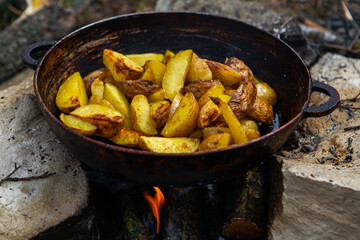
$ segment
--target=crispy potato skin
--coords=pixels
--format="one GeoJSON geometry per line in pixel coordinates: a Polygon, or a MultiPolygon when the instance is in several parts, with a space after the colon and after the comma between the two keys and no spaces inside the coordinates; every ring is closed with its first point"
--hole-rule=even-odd
{"type": "Polygon", "coordinates": [[[100,68],[88,74],[83,80],[85,84],[85,87],[87,95],[90,95],[91,91],[91,86],[94,80],[97,78],[102,81],[106,81],[107,78],[112,77],[111,72],[106,68],[100,68]]]}
{"type": "Polygon", "coordinates": [[[231,141],[231,136],[229,133],[225,132],[223,133],[222,133],[211,135],[206,138],[200,143],[199,147],[199,151],[204,151],[208,150],[217,149],[228,147],[231,141]]]}
{"type": "Polygon", "coordinates": [[[257,91],[257,95],[258,97],[263,99],[267,101],[270,105],[274,106],[277,100],[277,95],[275,91],[266,83],[265,82],[261,82],[261,83],[256,84],[257,91]]]}
{"type": "Polygon", "coordinates": [[[197,124],[197,126],[201,129],[205,127],[209,127],[213,125],[213,124],[220,115],[221,114],[220,110],[217,106],[216,104],[215,104],[211,101],[209,101],[201,108],[198,119],[197,124]]]}
{"type": "Polygon", "coordinates": [[[239,86],[235,94],[234,93],[228,103],[237,117],[239,119],[243,117],[247,114],[254,102],[256,97],[257,91],[255,84],[255,80],[253,75],[251,71],[244,63],[244,62],[234,57],[228,58],[227,65],[236,71],[242,76],[242,80],[239,82],[239,86]]]}
{"type": "Polygon", "coordinates": [[[189,70],[187,74],[186,80],[190,82],[201,80],[209,80],[213,79],[211,70],[209,68],[205,61],[197,56],[194,52],[193,55],[189,70]]]}
{"type": "Polygon", "coordinates": [[[225,86],[231,86],[240,82],[243,78],[241,74],[240,74],[230,67],[226,65],[216,62],[208,60],[206,62],[212,73],[213,77],[213,79],[217,79],[221,81],[221,83],[225,86]]]}
{"type": "Polygon", "coordinates": [[[195,138],[173,138],[155,137],[151,137],[141,136],[139,139],[139,145],[141,149],[154,152],[163,153],[182,153],[193,152],[197,151],[200,143],[200,140],[195,138]]]}
{"type": "Polygon", "coordinates": [[[159,89],[159,85],[158,85],[152,81],[145,79],[140,79],[136,80],[127,80],[120,82],[117,83],[117,86],[124,95],[130,99],[131,99],[137,95],[142,94],[140,95],[148,96],[152,94],[159,89]]]}
{"type": "Polygon", "coordinates": [[[138,145],[139,140],[140,136],[143,136],[143,134],[139,132],[132,130],[124,128],[122,128],[120,132],[116,135],[110,138],[108,138],[110,141],[118,145],[130,147],[137,147],[138,145]]]}
{"type": "Polygon", "coordinates": [[[271,105],[266,101],[258,97],[256,97],[256,98],[253,105],[247,115],[256,120],[267,124],[271,124],[272,123],[273,115],[273,109],[271,105]]]}
{"type": "Polygon", "coordinates": [[[170,103],[167,101],[162,101],[152,104],[151,105],[151,118],[153,119],[155,126],[157,129],[161,129],[164,125],[165,124],[169,114],[170,108],[170,103]]]}
{"type": "Polygon", "coordinates": [[[197,101],[198,100],[201,98],[202,94],[203,95],[213,86],[221,84],[221,82],[216,80],[202,80],[200,81],[194,81],[188,84],[183,88],[183,92],[185,93],[189,92],[193,93],[197,101]]]}

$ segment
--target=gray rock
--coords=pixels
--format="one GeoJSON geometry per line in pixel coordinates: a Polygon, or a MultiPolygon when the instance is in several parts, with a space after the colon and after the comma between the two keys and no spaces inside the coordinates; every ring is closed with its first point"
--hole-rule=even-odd
{"type": "Polygon", "coordinates": [[[4,182],[0,185],[0,239],[4,240],[31,239],[94,239],[94,217],[89,204],[89,189],[87,180],[78,160],[75,159],[50,130],[39,110],[32,86],[33,71],[28,70],[23,75],[25,79],[22,83],[1,91],[0,92],[0,179],[5,178],[14,168],[15,164],[21,167],[11,176],[18,178],[39,175],[47,172],[56,174],[46,178],[28,181],[4,182]]]}
{"type": "MultiPolygon", "coordinates": [[[[300,141],[300,146],[307,141],[313,145],[312,151],[308,152],[297,148],[290,151],[283,151],[281,156],[276,157],[279,163],[273,174],[274,180],[272,191],[272,198],[275,203],[274,214],[269,232],[269,238],[274,239],[359,239],[360,233],[360,161],[360,144],[359,146],[360,136],[358,131],[343,131],[347,127],[360,125],[359,110],[346,111],[339,107],[331,115],[318,118],[309,118],[303,121],[298,130],[301,134],[300,141]],[[310,142],[315,137],[322,141],[310,142]]],[[[352,102],[343,100],[355,97],[360,91],[360,60],[353,59],[333,54],[325,54],[311,70],[313,79],[333,85],[339,92],[344,104],[350,103],[359,108],[359,100],[352,102]]],[[[325,98],[320,94],[313,94],[311,103],[318,104],[325,98]]]]}

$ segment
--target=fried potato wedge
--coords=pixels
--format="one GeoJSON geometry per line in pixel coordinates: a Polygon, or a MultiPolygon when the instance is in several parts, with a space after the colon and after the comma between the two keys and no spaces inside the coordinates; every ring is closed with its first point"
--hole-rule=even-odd
{"type": "Polygon", "coordinates": [[[155,91],[155,92],[148,96],[148,101],[151,102],[163,101],[165,98],[165,91],[161,88],[155,91]]]}
{"type": "Polygon", "coordinates": [[[70,116],[72,115],[67,115],[63,113],[61,113],[60,116],[60,120],[67,126],[71,129],[80,134],[87,136],[94,134],[96,132],[97,128],[96,126],[86,121],[80,119],[76,117],[70,116]]]}
{"type": "Polygon", "coordinates": [[[104,49],[103,54],[103,61],[104,65],[108,68],[113,76],[115,81],[118,82],[131,79],[138,79],[141,75],[143,71],[143,68],[135,63],[131,60],[122,54],[112,50],[108,49],[104,49]]]}
{"type": "Polygon", "coordinates": [[[267,101],[270,105],[274,106],[277,100],[277,95],[275,91],[266,83],[265,82],[261,82],[261,83],[256,84],[257,94],[258,97],[262,99],[267,101]]]}
{"type": "Polygon", "coordinates": [[[231,141],[232,136],[228,133],[224,132],[225,133],[222,133],[211,135],[206,138],[200,143],[199,147],[199,151],[204,151],[208,150],[217,149],[228,147],[231,141]]]}
{"type": "Polygon", "coordinates": [[[68,79],[64,82],[61,85],[58,90],[56,97],[56,105],[62,112],[69,113],[73,110],[88,103],[88,97],[86,93],[85,86],[85,85],[79,72],[75,72],[74,74],[70,75],[68,79]]]}
{"type": "Polygon", "coordinates": [[[151,117],[151,109],[147,99],[144,95],[136,95],[133,99],[130,105],[130,118],[133,125],[134,130],[135,130],[144,134],[149,135],[156,135],[157,131],[154,122],[151,117]]]}
{"type": "Polygon", "coordinates": [[[145,79],[150,81],[156,83],[153,72],[152,73],[152,69],[148,68],[149,69],[144,69],[144,71],[141,77],[139,78],[144,79],[145,79]]]}
{"type": "Polygon", "coordinates": [[[145,63],[144,68],[145,70],[150,69],[151,69],[155,80],[155,83],[159,85],[160,86],[162,86],[162,83],[163,77],[166,71],[166,64],[165,66],[162,62],[154,60],[150,60],[145,63]]]}
{"type": "Polygon", "coordinates": [[[115,109],[107,100],[101,97],[96,95],[92,95],[89,100],[89,104],[97,104],[110,108],[115,109]]]}
{"type": "Polygon", "coordinates": [[[89,122],[97,127],[97,129],[94,135],[100,136],[108,138],[113,136],[119,133],[124,124],[124,118],[122,114],[116,110],[101,105],[95,104],[87,104],[89,105],[82,106],[69,113],[70,115],[81,119],[85,121],[89,122]]]}
{"type": "Polygon", "coordinates": [[[225,89],[223,85],[221,84],[220,84],[212,87],[202,95],[198,102],[199,103],[199,107],[202,108],[209,100],[210,102],[210,97],[218,97],[219,95],[223,95],[225,93],[225,89]]]}
{"type": "Polygon", "coordinates": [[[230,86],[235,84],[239,82],[243,79],[242,75],[237,72],[228,66],[217,62],[207,60],[206,62],[212,73],[213,79],[217,79],[221,81],[222,84],[226,86],[230,86]]]}
{"type": "Polygon", "coordinates": [[[194,52],[193,55],[189,70],[186,77],[186,80],[190,82],[201,80],[209,80],[213,79],[211,70],[210,69],[204,60],[199,57],[198,57],[194,52]]]}
{"type": "Polygon", "coordinates": [[[168,117],[168,121],[172,118],[177,108],[179,107],[180,103],[182,100],[184,96],[180,93],[176,94],[171,104],[168,117]]]}
{"type": "Polygon", "coordinates": [[[192,133],[195,129],[197,120],[199,113],[199,107],[197,101],[192,93],[187,93],[181,101],[179,106],[176,110],[173,116],[167,122],[160,134],[165,137],[183,137],[187,136],[192,133]]]}
{"type": "Polygon", "coordinates": [[[128,58],[134,62],[138,65],[142,67],[144,66],[147,61],[151,60],[155,60],[161,62],[163,61],[164,57],[164,55],[163,54],[153,53],[144,53],[142,54],[134,54],[124,55],[128,58]]]}
{"type": "Polygon", "coordinates": [[[256,97],[256,98],[253,105],[247,115],[256,120],[267,124],[271,124],[272,123],[273,115],[273,109],[271,105],[266,101],[258,97],[256,97]]]}
{"type": "Polygon", "coordinates": [[[197,125],[200,129],[211,126],[220,115],[221,114],[220,110],[216,104],[211,101],[209,101],[201,108],[198,119],[197,124],[197,125]]]}
{"type": "Polygon", "coordinates": [[[175,55],[173,52],[168,49],[165,51],[163,62],[165,65],[172,59],[175,55]]]}
{"type": "Polygon", "coordinates": [[[212,135],[222,133],[227,133],[231,134],[230,128],[226,127],[207,127],[203,129],[202,130],[202,134],[204,139],[205,139],[212,135]]]}
{"type": "Polygon", "coordinates": [[[245,118],[240,119],[240,123],[241,123],[244,129],[249,129],[258,130],[258,126],[257,122],[252,119],[248,117],[243,117],[245,118]]]}
{"type": "Polygon", "coordinates": [[[117,86],[124,95],[131,99],[137,95],[142,94],[140,95],[148,96],[154,93],[155,91],[159,89],[159,85],[149,80],[145,79],[139,79],[137,80],[125,80],[121,82],[118,83],[117,86]]]}
{"type": "Polygon", "coordinates": [[[99,96],[101,98],[103,97],[104,89],[104,83],[98,78],[96,78],[91,85],[91,92],[92,96],[99,96]]]}
{"type": "Polygon", "coordinates": [[[192,132],[188,137],[189,138],[202,138],[202,129],[196,128],[198,129],[194,129],[196,130],[192,132]]]}
{"type": "Polygon", "coordinates": [[[110,77],[112,77],[111,72],[106,68],[100,68],[88,74],[83,80],[85,84],[85,87],[87,95],[90,95],[91,91],[91,85],[93,81],[97,78],[104,82],[110,77]]]}
{"type": "Polygon", "coordinates": [[[205,94],[205,92],[209,90],[213,86],[221,84],[221,82],[216,80],[203,80],[201,81],[194,81],[190,83],[183,88],[184,93],[190,92],[193,93],[197,101],[198,100],[202,97],[201,96],[205,94]]]}
{"type": "Polygon", "coordinates": [[[166,122],[166,121],[168,118],[170,107],[170,103],[167,101],[158,101],[160,102],[150,103],[151,111],[151,117],[154,123],[156,129],[160,129],[166,122]]]}
{"type": "Polygon", "coordinates": [[[180,92],[184,85],[185,79],[189,69],[193,53],[193,50],[186,50],[178,53],[168,62],[166,71],[164,75],[162,83],[162,87],[165,91],[167,99],[173,100],[176,94],[180,92]]]}
{"type": "Polygon", "coordinates": [[[164,153],[184,153],[193,152],[197,151],[200,143],[200,140],[195,138],[173,138],[155,137],[151,137],[141,136],[139,139],[139,145],[141,149],[153,152],[164,153]]]}
{"type": "Polygon", "coordinates": [[[241,124],[232,111],[229,105],[221,100],[220,98],[211,98],[212,101],[218,106],[220,110],[222,115],[230,129],[232,137],[233,137],[236,144],[241,144],[247,142],[248,140],[241,124]]]}
{"type": "Polygon", "coordinates": [[[244,129],[246,135],[249,142],[250,141],[256,139],[260,137],[260,132],[258,130],[252,129],[244,129]]]}
{"type": "Polygon", "coordinates": [[[132,130],[124,128],[122,128],[120,132],[116,135],[107,139],[114,143],[118,145],[129,147],[137,147],[138,145],[139,140],[140,136],[143,136],[143,134],[139,132],[132,130]]]}
{"type": "Polygon", "coordinates": [[[130,105],[125,95],[115,86],[110,83],[105,83],[104,86],[104,99],[105,99],[118,111],[124,116],[124,127],[128,129],[132,129],[132,124],[130,118],[130,105]]]}

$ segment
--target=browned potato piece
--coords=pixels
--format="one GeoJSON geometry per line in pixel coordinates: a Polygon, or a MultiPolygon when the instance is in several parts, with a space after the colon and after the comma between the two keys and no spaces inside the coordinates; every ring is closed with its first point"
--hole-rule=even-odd
{"type": "Polygon", "coordinates": [[[204,80],[202,81],[196,81],[192,82],[184,87],[184,93],[190,92],[193,93],[197,101],[198,100],[205,94],[206,90],[207,91],[213,86],[221,84],[221,82],[220,81],[212,80],[204,80]]]}
{"type": "Polygon", "coordinates": [[[151,108],[151,118],[153,119],[155,127],[158,129],[160,129],[165,123],[168,118],[170,107],[170,103],[167,101],[161,101],[153,103],[150,104],[151,108]]]}
{"type": "Polygon", "coordinates": [[[231,132],[229,128],[227,127],[207,127],[203,129],[202,130],[202,134],[204,139],[210,136],[211,135],[222,133],[227,133],[231,134],[231,132]]]}
{"type": "Polygon", "coordinates": [[[154,60],[150,60],[145,63],[144,68],[145,70],[150,69],[151,69],[155,80],[155,83],[161,86],[162,84],[163,77],[166,71],[166,66],[162,63],[159,61],[154,60]]]}
{"type": "Polygon", "coordinates": [[[229,133],[223,132],[225,133],[222,133],[211,135],[203,140],[200,144],[199,149],[199,151],[204,151],[208,150],[217,149],[228,147],[231,141],[231,136],[229,133]]]}
{"type": "Polygon", "coordinates": [[[163,54],[153,53],[145,53],[141,54],[130,54],[125,56],[130,59],[138,65],[142,67],[144,66],[147,61],[151,60],[155,60],[160,62],[163,61],[164,56],[163,54]]]}
{"type": "Polygon", "coordinates": [[[230,86],[240,82],[243,78],[240,74],[228,66],[217,62],[207,60],[206,62],[210,69],[212,73],[213,77],[213,79],[217,79],[221,81],[222,84],[226,86],[230,86]]]}
{"type": "Polygon", "coordinates": [[[119,82],[130,79],[138,79],[141,75],[143,71],[143,68],[139,66],[131,60],[122,54],[108,49],[104,49],[103,54],[103,61],[104,65],[108,68],[113,76],[115,81],[119,82]]]}
{"type": "Polygon", "coordinates": [[[249,117],[245,117],[241,119],[240,118],[240,123],[241,123],[244,129],[249,129],[258,130],[258,126],[257,122],[252,119],[248,118],[249,117]]]}
{"type": "Polygon", "coordinates": [[[262,99],[267,101],[270,105],[274,106],[277,100],[277,95],[275,91],[266,83],[265,82],[261,82],[261,83],[256,84],[257,92],[257,96],[262,99]]]}
{"type": "Polygon", "coordinates": [[[114,136],[120,131],[124,124],[124,118],[121,113],[115,110],[101,105],[95,104],[91,104],[82,106],[69,113],[72,116],[74,116],[95,125],[97,129],[94,135],[100,136],[108,138],[114,136]]]}
{"type": "Polygon", "coordinates": [[[112,76],[110,71],[106,68],[100,68],[88,74],[83,80],[85,84],[85,87],[87,95],[90,95],[91,91],[91,85],[93,81],[97,78],[99,78],[99,80],[104,81],[102,82],[106,81],[106,79],[112,76]]]}
{"type": "Polygon", "coordinates": [[[200,140],[195,138],[173,138],[155,137],[151,137],[141,136],[139,139],[139,145],[141,149],[154,152],[163,153],[182,153],[193,152],[197,151],[198,148],[200,143],[200,140]]]}
{"type": "Polygon", "coordinates": [[[202,107],[200,111],[199,116],[197,123],[197,126],[201,129],[205,127],[207,127],[212,126],[215,121],[220,115],[221,114],[220,110],[217,106],[216,104],[215,104],[211,101],[209,101],[202,107]]]}
{"type": "Polygon", "coordinates": [[[266,101],[258,97],[256,97],[255,101],[247,115],[256,120],[267,124],[271,124],[272,123],[273,115],[273,109],[271,105],[266,101]]]}
{"type": "Polygon", "coordinates": [[[165,64],[167,64],[175,55],[173,52],[167,49],[165,52],[163,62],[165,64]]]}
{"type": "Polygon", "coordinates": [[[61,113],[60,116],[60,120],[67,126],[71,129],[80,134],[87,136],[91,135],[95,133],[97,128],[96,126],[88,122],[72,116],[61,113]]]}
{"type": "Polygon", "coordinates": [[[117,85],[122,93],[126,96],[131,99],[137,95],[142,94],[140,95],[148,96],[152,94],[157,90],[159,89],[159,85],[158,85],[151,81],[146,79],[140,79],[136,80],[126,80],[118,83],[117,85]]]}
{"type": "Polygon", "coordinates": [[[197,56],[194,52],[193,54],[192,61],[191,60],[190,68],[185,79],[190,82],[201,80],[209,80],[213,79],[212,74],[212,73],[209,68],[205,61],[197,56]]]}
{"type": "Polygon", "coordinates": [[[172,118],[176,110],[179,106],[182,99],[183,99],[183,95],[181,93],[177,93],[179,94],[176,94],[171,104],[168,117],[168,121],[172,118]]]}
{"type": "Polygon", "coordinates": [[[108,139],[112,142],[118,145],[130,147],[137,147],[138,145],[139,139],[143,134],[139,132],[132,130],[124,128],[122,128],[120,132],[116,135],[108,139]]]}
{"type": "Polygon", "coordinates": [[[88,96],[87,96],[84,83],[79,72],[75,72],[74,74],[70,75],[68,79],[64,82],[61,85],[57,93],[56,98],[56,106],[63,112],[68,113],[75,109],[88,103],[88,96]]]}
{"type": "Polygon", "coordinates": [[[168,62],[166,71],[164,75],[162,83],[162,87],[165,91],[167,99],[173,100],[176,94],[180,92],[184,85],[185,79],[189,69],[193,53],[192,50],[185,50],[187,51],[182,51],[178,53],[168,62]]]}
{"type": "Polygon", "coordinates": [[[250,141],[256,139],[260,137],[260,132],[258,130],[252,129],[244,129],[246,135],[249,142],[250,141]]]}
{"type": "Polygon", "coordinates": [[[92,95],[89,100],[89,104],[97,104],[110,108],[115,109],[107,100],[101,97],[96,95],[92,95]]]}
{"type": "Polygon", "coordinates": [[[104,90],[104,98],[118,111],[124,116],[124,127],[128,129],[132,129],[132,124],[130,118],[130,105],[125,95],[115,86],[110,83],[105,83],[104,90]]]}
{"type": "Polygon", "coordinates": [[[233,137],[236,144],[239,144],[247,142],[248,140],[241,124],[232,111],[229,105],[221,100],[220,98],[211,98],[212,101],[218,106],[220,110],[222,115],[230,129],[232,137],[233,137]]]}
{"type": "Polygon", "coordinates": [[[199,107],[202,108],[209,100],[210,102],[210,97],[218,97],[219,95],[223,95],[225,90],[223,85],[221,84],[211,87],[208,91],[207,90],[199,100],[199,107]]]}
{"type": "Polygon", "coordinates": [[[151,111],[150,106],[147,99],[144,95],[136,95],[133,99],[130,106],[130,117],[134,130],[143,133],[147,135],[156,135],[157,133],[154,123],[151,117],[151,111]]]}
{"type": "Polygon", "coordinates": [[[154,75],[151,69],[145,69],[145,70],[142,75],[141,78],[141,79],[145,79],[150,81],[156,83],[154,76],[154,75]]]}
{"type": "Polygon", "coordinates": [[[165,91],[161,88],[157,90],[152,94],[148,96],[148,101],[151,102],[163,101],[165,98],[165,91]]]}
{"type": "Polygon", "coordinates": [[[104,89],[104,83],[98,78],[96,78],[91,85],[91,92],[92,96],[99,96],[101,98],[103,97],[104,89]]]}
{"type": "Polygon", "coordinates": [[[165,125],[162,131],[161,130],[161,135],[167,137],[183,137],[187,136],[192,133],[195,129],[197,120],[199,113],[199,107],[197,101],[192,93],[187,93],[181,101],[179,106],[176,110],[173,116],[165,125]]]}

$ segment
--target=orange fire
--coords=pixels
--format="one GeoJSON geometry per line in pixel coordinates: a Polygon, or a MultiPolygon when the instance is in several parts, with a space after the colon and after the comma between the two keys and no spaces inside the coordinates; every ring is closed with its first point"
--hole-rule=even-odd
{"type": "Polygon", "coordinates": [[[148,202],[150,206],[151,210],[153,214],[156,219],[157,223],[157,233],[159,233],[160,221],[160,217],[159,219],[160,214],[160,210],[163,206],[165,202],[165,198],[163,194],[159,188],[158,187],[154,187],[154,188],[156,192],[154,196],[151,196],[146,193],[145,191],[144,196],[144,197],[148,202]]]}

